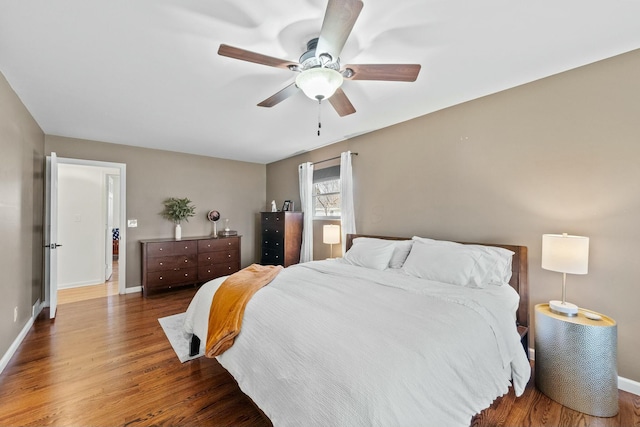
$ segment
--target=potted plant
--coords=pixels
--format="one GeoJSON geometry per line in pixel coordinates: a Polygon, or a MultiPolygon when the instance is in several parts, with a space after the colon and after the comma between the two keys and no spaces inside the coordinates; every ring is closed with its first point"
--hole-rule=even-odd
{"type": "Polygon", "coordinates": [[[195,216],[195,206],[193,206],[191,200],[187,198],[176,198],[172,197],[167,199],[163,202],[165,207],[161,214],[165,218],[175,223],[175,240],[181,240],[181,221],[188,221],[188,218],[195,216]]]}

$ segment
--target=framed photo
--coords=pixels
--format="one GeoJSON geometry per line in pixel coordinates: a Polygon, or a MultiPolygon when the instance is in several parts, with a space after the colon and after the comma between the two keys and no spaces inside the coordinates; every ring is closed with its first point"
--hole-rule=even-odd
{"type": "Polygon", "coordinates": [[[283,211],[292,211],[293,209],[293,203],[289,200],[285,200],[283,204],[282,212],[283,211]]]}

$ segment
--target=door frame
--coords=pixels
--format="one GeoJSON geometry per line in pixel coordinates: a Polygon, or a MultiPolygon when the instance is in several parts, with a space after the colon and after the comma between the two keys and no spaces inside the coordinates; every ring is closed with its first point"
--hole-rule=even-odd
{"type": "MultiPolygon", "coordinates": [[[[120,191],[120,206],[119,210],[121,222],[124,225],[126,220],[126,164],[122,163],[109,162],[81,159],[56,157],[58,165],[63,164],[89,166],[105,168],[113,168],[119,170],[120,181],[119,185],[120,191]]],[[[118,290],[119,294],[126,294],[126,241],[127,235],[126,230],[126,226],[121,226],[120,231],[119,264],[119,283],[118,290]]],[[[50,306],[51,300],[55,301],[56,297],[51,295],[54,290],[46,283],[45,301],[44,306],[50,306]]],[[[45,190],[50,192],[50,187],[45,190]]],[[[50,205],[45,207],[50,210],[50,205]]],[[[51,153],[54,157],[56,153],[51,153]]],[[[45,276],[49,273],[45,271],[45,276]]]]}

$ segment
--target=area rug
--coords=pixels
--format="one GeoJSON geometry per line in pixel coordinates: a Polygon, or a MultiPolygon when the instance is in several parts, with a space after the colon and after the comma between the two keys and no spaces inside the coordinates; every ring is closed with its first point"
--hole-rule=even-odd
{"type": "Polygon", "coordinates": [[[183,325],[186,313],[181,313],[170,316],[159,318],[158,320],[173,349],[181,363],[198,358],[204,355],[203,350],[197,356],[189,356],[190,338],[191,338],[190,334],[185,333],[183,329],[183,325]]]}

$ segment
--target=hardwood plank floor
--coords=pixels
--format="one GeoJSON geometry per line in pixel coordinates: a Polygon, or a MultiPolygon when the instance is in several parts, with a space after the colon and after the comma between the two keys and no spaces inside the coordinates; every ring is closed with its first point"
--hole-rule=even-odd
{"type": "Polygon", "coordinates": [[[72,288],[58,289],[57,300],[58,305],[81,301],[89,299],[107,297],[107,296],[116,295],[119,293],[119,265],[117,260],[113,260],[113,272],[110,279],[100,284],[90,285],[72,288]]]}
{"type": "MultiPolygon", "coordinates": [[[[270,426],[269,422],[240,391],[234,380],[215,360],[204,358],[181,364],[175,355],[158,322],[157,318],[185,311],[196,289],[189,288],[144,299],[138,294],[118,295],[69,303],[59,306],[57,318],[53,321],[43,312],[0,377],[0,426],[130,426],[157,425],[223,426],[270,426]]],[[[604,426],[623,427],[640,426],[640,397],[620,391],[620,414],[611,418],[590,417],[568,409],[547,398],[530,383],[524,395],[516,400],[511,391],[472,420],[471,426],[604,426]]]]}

